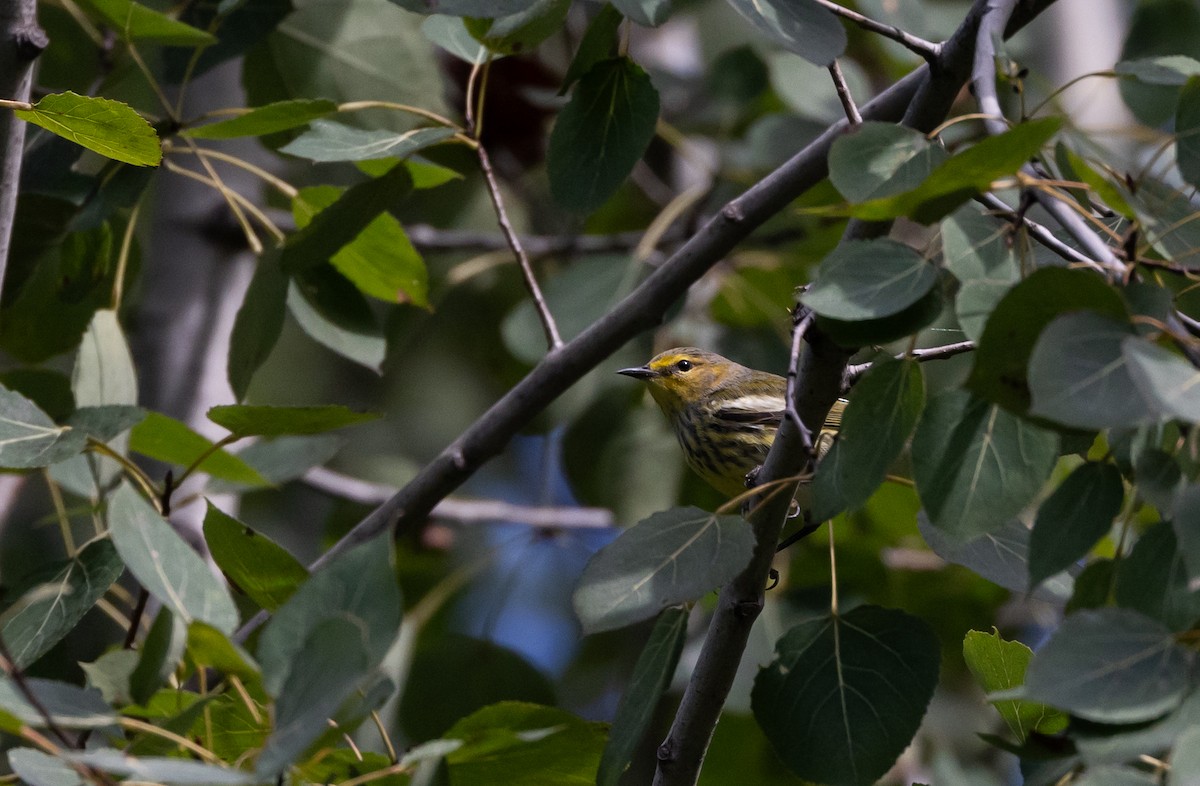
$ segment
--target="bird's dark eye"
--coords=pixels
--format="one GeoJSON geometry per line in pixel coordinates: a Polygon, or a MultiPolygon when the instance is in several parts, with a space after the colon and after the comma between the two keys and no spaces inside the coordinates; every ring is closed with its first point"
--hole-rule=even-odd
{"type": "Polygon", "coordinates": [[[679,371],[684,372],[691,370],[693,368],[693,364],[687,360],[679,360],[675,365],[679,371]]]}

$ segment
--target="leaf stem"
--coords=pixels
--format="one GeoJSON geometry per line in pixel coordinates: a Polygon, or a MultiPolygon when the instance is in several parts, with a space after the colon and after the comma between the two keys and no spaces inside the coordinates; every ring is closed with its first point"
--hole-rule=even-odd
{"type": "Polygon", "coordinates": [[[829,64],[828,69],[832,77],[836,92],[845,112],[849,123],[852,128],[862,124],[863,119],[855,103],[846,81],[836,58],[829,64]]]}

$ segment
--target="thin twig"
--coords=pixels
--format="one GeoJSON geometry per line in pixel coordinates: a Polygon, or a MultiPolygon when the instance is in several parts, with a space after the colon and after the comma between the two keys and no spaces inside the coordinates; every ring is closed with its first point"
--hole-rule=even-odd
{"type": "MultiPolygon", "coordinates": [[[[977,32],[975,52],[972,71],[972,83],[977,102],[984,117],[983,122],[989,134],[996,135],[1009,130],[999,102],[996,86],[996,41],[1001,39],[1010,18],[1017,4],[1017,0],[989,0],[977,32]]],[[[1033,197],[1090,256],[1090,260],[1112,276],[1122,278],[1127,269],[1109,245],[1087,225],[1086,220],[1061,199],[1059,194],[1050,187],[1030,189],[1033,197]]],[[[1020,172],[1038,180],[1044,180],[1034,167],[1026,164],[1020,172]]]]}
{"type": "Polygon", "coordinates": [[[1058,239],[1048,228],[1019,213],[994,194],[986,191],[975,199],[995,214],[1012,221],[1019,220],[1031,237],[1048,249],[1069,262],[1086,265],[1102,269],[1097,263],[1078,250],[1058,239]]]}
{"type": "Polygon", "coordinates": [[[511,249],[516,257],[545,333],[551,351],[556,351],[562,348],[563,342],[556,323],[534,274],[530,260],[509,219],[489,157],[484,145],[480,144],[476,150],[489,195],[496,213],[499,224],[511,249]]]}
{"type": "MultiPolygon", "coordinates": [[[[498,500],[483,500],[448,498],[438,503],[429,514],[431,518],[452,520],[464,523],[478,523],[494,521],[515,521],[535,527],[552,529],[571,528],[587,529],[612,527],[615,521],[612,511],[604,508],[539,506],[525,506],[498,500]]],[[[326,493],[361,504],[380,504],[394,496],[397,491],[395,487],[362,480],[322,467],[308,470],[303,479],[308,485],[326,493]]]]}
{"type": "MultiPolygon", "coordinates": [[[[589,254],[628,251],[637,247],[644,237],[644,231],[633,231],[602,235],[521,235],[520,240],[530,258],[558,255],[589,254]]],[[[423,251],[487,251],[510,250],[510,246],[504,235],[491,232],[482,232],[467,230],[443,230],[427,225],[419,224],[405,228],[412,245],[423,251]]],[[[685,239],[683,230],[666,232],[659,242],[678,243],[685,239]]]]}
{"type": "Polygon", "coordinates": [[[835,58],[829,65],[828,69],[832,77],[837,95],[842,104],[850,126],[855,127],[862,124],[863,119],[854,101],[839,64],[835,58]]]}
{"type": "Polygon", "coordinates": [[[792,333],[792,338],[788,370],[786,380],[785,412],[787,417],[792,421],[801,439],[805,450],[810,454],[812,453],[812,434],[804,424],[795,405],[796,395],[796,388],[801,351],[804,336],[813,323],[815,317],[812,311],[801,306],[804,312],[795,323],[792,333]]]}
{"type": "Polygon", "coordinates": [[[922,39],[894,26],[879,22],[828,0],[814,0],[820,5],[835,14],[853,22],[865,30],[881,35],[902,45],[928,62],[934,62],[940,54],[942,45],[922,39]]]}
{"type": "MultiPolygon", "coordinates": [[[[902,359],[909,357],[919,362],[945,359],[976,350],[976,345],[974,341],[967,340],[961,342],[923,349],[915,349],[910,352],[897,354],[895,359],[902,359]]],[[[869,362],[867,363],[848,365],[845,377],[845,386],[847,390],[872,367],[875,363],[869,362]]]]}

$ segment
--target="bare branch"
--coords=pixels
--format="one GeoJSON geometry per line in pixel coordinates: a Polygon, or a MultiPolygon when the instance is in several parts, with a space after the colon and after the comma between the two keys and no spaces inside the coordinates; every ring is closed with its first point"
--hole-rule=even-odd
{"type": "Polygon", "coordinates": [[[899,43],[928,62],[934,62],[940,54],[942,44],[930,42],[910,34],[900,28],[879,22],[835,3],[830,0],[814,0],[819,4],[835,14],[853,22],[863,29],[883,36],[899,43]]]}
{"type": "MultiPolygon", "coordinates": [[[[522,235],[519,239],[527,254],[532,258],[556,255],[587,254],[629,251],[638,246],[644,235],[640,230],[603,235],[522,235]]],[[[506,238],[499,234],[466,230],[442,230],[426,225],[413,225],[405,229],[413,245],[424,251],[497,251],[511,248],[506,238]]],[[[682,231],[670,231],[663,236],[662,243],[679,243],[684,237],[682,231]]]]}
{"type": "MultiPolygon", "coordinates": [[[[529,506],[510,503],[500,500],[485,500],[446,498],[439,502],[429,514],[431,518],[449,519],[465,523],[497,521],[512,521],[540,528],[608,528],[614,525],[614,515],[609,509],[568,506],[529,506]]],[[[306,483],[323,492],[362,504],[381,504],[396,494],[398,488],[356,478],[321,467],[308,470],[304,477],[306,483]]]]}
{"type": "MultiPolygon", "coordinates": [[[[37,25],[37,0],[16,0],[0,5],[0,97],[26,103],[30,97],[34,61],[48,44],[47,34],[37,25]]],[[[27,124],[7,109],[0,110],[0,282],[3,282],[13,228],[27,124]]]]}
{"type": "Polygon", "coordinates": [[[860,125],[864,122],[854,101],[837,60],[835,59],[829,64],[828,69],[833,79],[836,92],[842,104],[849,123],[852,127],[860,125]]]}
{"type": "Polygon", "coordinates": [[[1010,221],[1020,220],[1024,227],[1035,240],[1067,261],[1103,270],[1099,264],[1079,251],[1060,240],[1046,227],[1019,213],[994,194],[988,191],[975,199],[995,214],[1003,217],[1010,221]]]}
{"type": "MultiPolygon", "coordinates": [[[[1008,129],[996,90],[995,43],[1001,39],[1019,0],[989,0],[977,34],[977,43],[972,73],[972,84],[979,107],[984,115],[984,124],[989,134],[1000,134],[1008,129]]],[[[1031,188],[1032,196],[1091,257],[1088,261],[1098,265],[1106,272],[1116,277],[1124,277],[1126,268],[1109,245],[1089,227],[1084,219],[1047,188],[1031,188]]],[[[1020,170],[1032,178],[1044,179],[1034,167],[1028,164],[1020,170]]]]}
{"type": "MultiPolygon", "coordinates": [[[[895,355],[896,359],[903,359],[910,357],[920,362],[944,359],[976,350],[975,341],[967,340],[961,342],[923,349],[915,349],[908,353],[902,353],[895,355]]],[[[875,363],[870,362],[848,366],[845,375],[845,385],[847,389],[872,367],[875,363]]]]}
{"type": "Polygon", "coordinates": [[[551,351],[556,351],[562,348],[563,342],[556,323],[533,272],[530,260],[508,217],[489,156],[484,145],[480,142],[476,149],[488,192],[496,212],[499,224],[504,235],[520,266],[526,284],[543,327],[551,351]]]}

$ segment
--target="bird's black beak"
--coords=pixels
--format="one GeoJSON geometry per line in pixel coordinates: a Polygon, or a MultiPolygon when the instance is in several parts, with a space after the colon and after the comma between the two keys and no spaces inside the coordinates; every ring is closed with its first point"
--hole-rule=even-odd
{"type": "Polygon", "coordinates": [[[641,367],[636,367],[621,369],[616,372],[619,374],[624,375],[638,379],[646,380],[657,376],[657,372],[653,371],[646,365],[641,367]]]}

